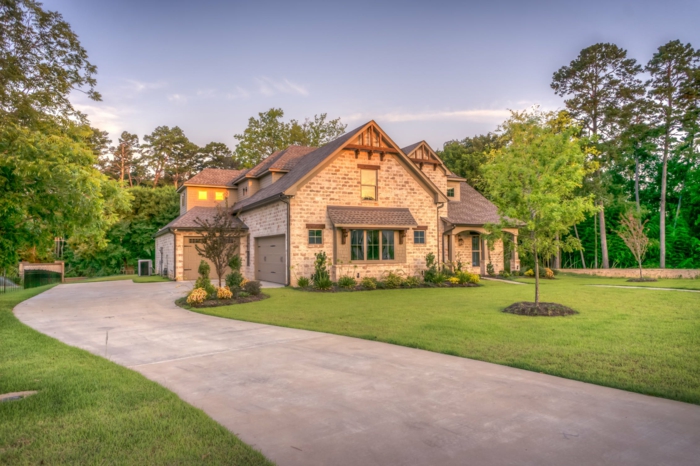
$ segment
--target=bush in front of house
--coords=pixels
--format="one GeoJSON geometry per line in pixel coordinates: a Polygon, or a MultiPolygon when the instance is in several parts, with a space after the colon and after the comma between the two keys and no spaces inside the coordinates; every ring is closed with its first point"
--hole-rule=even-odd
{"type": "Polygon", "coordinates": [[[364,277],[361,281],[361,287],[366,290],[373,290],[377,289],[377,281],[375,278],[371,277],[364,277]]]}
{"type": "Polygon", "coordinates": [[[188,304],[199,304],[203,303],[208,296],[208,292],[203,288],[194,288],[189,294],[186,300],[188,304]]]}
{"type": "Polygon", "coordinates": [[[495,274],[495,269],[492,263],[489,262],[487,265],[486,270],[488,275],[492,277],[493,277],[497,274],[495,274]]]}
{"type": "Polygon", "coordinates": [[[229,265],[231,272],[226,275],[225,279],[226,285],[234,294],[241,289],[244,278],[241,272],[242,265],[242,261],[239,255],[233,255],[229,261],[229,265]]]}
{"type": "Polygon", "coordinates": [[[306,288],[310,285],[310,281],[309,278],[305,277],[299,277],[297,280],[297,286],[300,288],[306,288]]]}
{"type": "Polygon", "coordinates": [[[438,273],[436,259],[434,253],[430,253],[426,255],[426,269],[424,272],[424,281],[428,283],[434,283],[435,277],[438,273]]]}
{"type": "Polygon", "coordinates": [[[353,277],[346,275],[339,277],[338,282],[337,282],[339,287],[346,289],[353,289],[355,288],[357,283],[355,279],[353,277]]]}
{"type": "Polygon", "coordinates": [[[327,267],[327,256],[324,250],[316,254],[315,253],[314,272],[311,278],[316,288],[322,290],[329,289],[333,286],[327,267]]]}
{"type": "Polygon", "coordinates": [[[405,280],[401,276],[391,271],[386,277],[384,281],[384,287],[387,289],[393,289],[400,288],[405,280]]]}
{"type": "Polygon", "coordinates": [[[244,291],[249,295],[256,296],[260,294],[261,292],[261,286],[260,281],[254,280],[250,280],[252,281],[246,281],[243,287],[244,291]]]}
{"type": "Polygon", "coordinates": [[[421,282],[420,283],[420,278],[416,276],[408,276],[403,282],[403,286],[410,288],[415,288],[419,286],[420,286],[421,282]]]}
{"type": "Polygon", "coordinates": [[[217,299],[232,299],[233,295],[232,291],[230,290],[228,286],[224,287],[217,288],[217,299]]]}
{"type": "Polygon", "coordinates": [[[210,271],[210,267],[208,263],[204,260],[202,260],[198,268],[198,272],[199,276],[196,281],[194,287],[196,289],[200,288],[205,290],[207,293],[207,295],[214,295],[216,292],[216,288],[212,284],[209,277],[210,271]]]}

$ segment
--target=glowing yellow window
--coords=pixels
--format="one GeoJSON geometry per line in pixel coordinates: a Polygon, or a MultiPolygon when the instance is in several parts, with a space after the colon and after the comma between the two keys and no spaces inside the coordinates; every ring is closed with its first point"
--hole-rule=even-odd
{"type": "Polygon", "coordinates": [[[222,192],[216,192],[215,195],[215,200],[219,201],[224,200],[224,193],[222,192]]]}
{"type": "Polygon", "coordinates": [[[198,191],[198,199],[201,200],[207,200],[208,196],[206,195],[208,194],[207,191],[198,191]]]}

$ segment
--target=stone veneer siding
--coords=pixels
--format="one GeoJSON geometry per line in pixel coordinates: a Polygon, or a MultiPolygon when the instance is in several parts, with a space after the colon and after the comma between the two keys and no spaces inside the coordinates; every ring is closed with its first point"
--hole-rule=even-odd
{"type": "Polygon", "coordinates": [[[241,213],[239,217],[249,229],[250,261],[250,265],[247,265],[246,258],[246,239],[242,237],[241,246],[241,256],[243,264],[242,271],[245,277],[250,280],[255,279],[255,238],[279,235],[286,235],[287,227],[287,206],[284,202],[280,201],[273,204],[269,204],[252,210],[241,213]]]}
{"type": "MultiPolygon", "coordinates": [[[[336,280],[343,274],[363,277],[368,276],[381,278],[390,271],[399,271],[407,275],[419,274],[425,267],[425,255],[432,251],[437,256],[438,225],[436,205],[433,200],[433,194],[425,190],[398,160],[393,155],[386,155],[382,162],[376,153],[370,160],[364,152],[356,159],[353,151],[344,151],[299,189],[291,201],[291,250],[292,284],[296,285],[296,279],[301,276],[311,277],[316,252],[325,251],[331,263],[331,279],[336,280]],[[408,207],[419,226],[428,226],[425,245],[413,245],[413,230],[407,230],[405,245],[405,261],[341,263],[334,254],[334,228],[325,210],[327,205],[378,207],[408,207]],[[358,164],[381,166],[378,172],[378,201],[363,201],[361,197],[360,170],[358,164]],[[325,224],[322,245],[309,245],[306,224],[325,224]]],[[[349,235],[346,245],[341,245],[338,237],[336,247],[349,246],[349,235]]],[[[398,251],[398,234],[395,243],[398,251]]]]}
{"type": "Polygon", "coordinates": [[[170,233],[166,233],[156,238],[156,251],[154,267],[155,273],[162,275],[164,269],[167,269],[167,276],[172,279],[175,279],[174,247],[174,234],[170,233]]]}
{"type": "MultiPolygon", "coordinates": [[[[455,263],[459,260],[466,266],[462,269],[475,273],[481,273],[481,266],[472,266],[472,236],[467,234],[455,235],[453,249],[453,259],[455,263]],[[459,246],[458,240],[460,236],[464,239],[462,246],[459,246]]],[[[496,240],[493,245],[493,249],[488,250],[488,246],[487,242],[483,240],[483,245],[487,250],[481,254],[483,265],[484,274],[486,272],[486,267],[489,262],[493,264],[494,270],[497,274],[500,270],[505,270],[504,263],[504,255],[503,244],[501,240],[496,240]]]]}

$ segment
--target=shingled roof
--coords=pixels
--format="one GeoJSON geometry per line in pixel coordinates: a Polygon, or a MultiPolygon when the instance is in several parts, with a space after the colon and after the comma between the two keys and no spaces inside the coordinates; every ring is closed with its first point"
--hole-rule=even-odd
{"type": "Polygon", "coordinates": [[[250,170],[244,175],[247,177],[257,177],[262,175],[269,170],[278,171],[288,171],[294,168],[303,156],[317,149],[318,148],[305,146],[298,146],[292,145],[283,150],[275,152],[250,170]]]}
{"type": "Polygon", "coordinates": [[[418,141],[420,142],[415,143],[401,149],[403,153],[407,155],[407,156],[420,145],[423,141],[418,141]]]}
{"type": "Polygon", "coordinates": [[[183,185],[208,186],[231,186],[231,182],[237,178],[242,174],[246,172],[246,170],[237,170],[223,169],[205,168],[201,172],[187,180],[183,185]]]}
{"type": "Polygon", "coordinates": [[[307,153],[299,158],[287,174],[274,183],[258,191],[250,197],[240,201],[234,205],[234,210],[237,211],[256,204],[261,203],[271,198],[279,197],[289,188],[304,177],[349,140],[367,125],[363,125],[317,149],[307,153]]]}
{"type": "Polygon", "coordinates": [[[328,206],[327,211],[331,222],[336,226],[361,226],[414,227],[418,225],[408,208],[391,208],[369,207],[335,206],[328,206]]]}
{"type": "MultiPolygon", "coordinates": [[[[155,237],[159,236],[174,229],[200,229],[195,220],[199,218],[199,220],[212,222],[218,211],[218,207],[208,207],[196,206],[189,210],[185,213],[178,217],[156,232],[155,237]]],[[[245,229],[249,229],[239,218],[234,216],[233,219],[233,226],[245,229]]]]}
{"type": "Polygon", "coordinates": [[[465,225],[482,225],[488,223],[498,223],[501,219],[497,207],[464,181],[459,184],[460,190],[460,201],[449,201],[447,208],[448,216],[444,219],[452,224],[465,225]]]}

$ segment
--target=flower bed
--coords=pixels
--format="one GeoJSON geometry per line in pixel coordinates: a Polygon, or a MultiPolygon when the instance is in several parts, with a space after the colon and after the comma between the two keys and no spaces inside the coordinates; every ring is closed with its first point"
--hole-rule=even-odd
{"type": "Polygon", "coordinates": [[[365,288],[361,285],[357,285],[351,288],[339,286],[337,283],[333,283],[331,287],[326,289],[320,289],[311,285],[304,287],[297,287],[294,289],[301,291],[327,293],[346,292],[369,291],[399,289],[433,288],[457,288],[478,287],[483,286],[475,283],[455,284],[447,282],[443,284],[424,283],[414,286],[387,287],[381,282],[379,282],[375,288],[365,288]]]}
{"type": "Polygon", "coordinates": [[[254,302],[269,298],[269,295],[261,293],[257,295],[240,296],[235,298],[225,299],[206,299],[200,303],[187,303],[187,297],[182,297],[175,301],[178,306],[188,309],[191,308],[207,308],[224,306],[254,302]]]}

